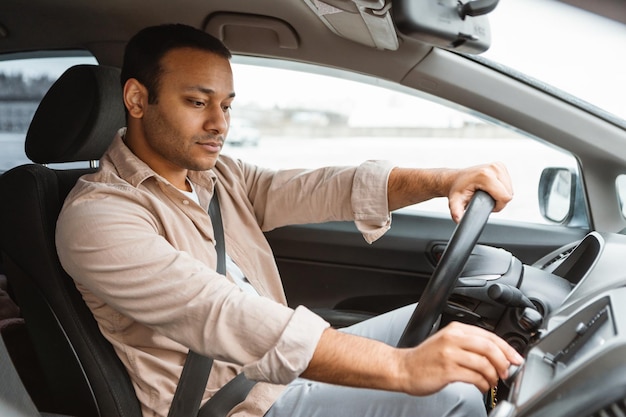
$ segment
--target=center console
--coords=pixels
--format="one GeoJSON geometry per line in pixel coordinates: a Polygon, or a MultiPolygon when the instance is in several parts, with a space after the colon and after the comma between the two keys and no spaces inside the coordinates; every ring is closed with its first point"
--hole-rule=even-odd
{"type": "Polygon", "coordinates": [[[509,383],[511,388],[507,400],[501,400],[491,412],[489,417],[570,417],[621,416],[626,414],[626,288],[618,288],[597,295],[585,303],[577,305],[575,311],[562,311],[550,318],[549,329],[527,352],[525,363],[521,366],[509,383]]]}

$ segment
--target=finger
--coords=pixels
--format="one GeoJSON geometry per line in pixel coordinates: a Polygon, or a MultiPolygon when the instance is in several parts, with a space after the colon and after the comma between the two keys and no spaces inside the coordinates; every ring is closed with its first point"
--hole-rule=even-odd
{"type": "Polygon", "coordinates": [[[449,200],[449,207],[452,218],[455,223],[459,223],[463,216],[471,198],[471,194],[468,195],[468,197],[464,197],[461,193],[460,195],[451,196],[449,200]]]}
{"type": "Polygon", "coordinates": [[[499,377],[498,373],[496,371],[486,358],[480,355],[470,354],[465,356],[462,365],[461,363],[454,377],[460,381],[475,385],[481,392],[485,392],[492,387],[497,385],[499,377]]]}
{"type": "Polygon", "coordinates": [[[512,183],[506,167],[501,163],[498,162],[490,164],[477,166],[469,168],[463,171],[459,177],[459,181],[453,186],[449,195],[449,208],[453,220],[458,223],[463,216],[466,209],[474,194],[478,190],[482,190],[490,194],[495,201],[493,212],[501,211],[513,198],[512,183]]]}
{"type": "Polygon", "coordinates": [[[507,204],[512,200],[513,196],[512,192],[507,189],[502,183],[497,183],[487,192],[494,198],[495,202],[493,212],[499,212],[506,207],[507,204]]]}
{"type": "Polygon", "coordinates": [[[502,182],[509,194],[513,195],[513,185],[512,180],[508,171],[504,163],[500,162],[496,162],[495,165],[498,173],[497,174],[498,179],[502,182]]]}
{"type": "Polygon", "coordinates": [[[415,348],[416,356],[422,364],[419,369],[422,375],[428,382],[428,389],[421,385],[420,390],[421,395],[437,391],[446,385],[453,382],[465,382],[474,385],[482,391],[484,391],[497,384],[498,378],[498,373],[488,359],[484,356],[463,348],[460,341],[462,337],[461,333],[454,329],[445,329],[425,340],[426,341],[415,348]]]}
{"type": "Polygon", "coordinates": [[[495,162],[489,166],[491,178],[489,178],[487,183],[483,185],[485,190],[493,197],[496,202],[494,209],[494,213],[500,211],[510,202],[513,197],[513,190],[512,181],[504,164],[500,162],[495,162]]]}
{"type": "Polygon", "coordinates": [[[518,365],[522,363],[524,359],[516,350],[503,339],[497,335],[484,329],[479,327],[473,326],[475,331],[480,333],[492,343],[496,345],[498,350],[502,352],[506,358],[508,362],[518,365]]]}
{"type": "Polygon", "coordinates": [[[467,381],[472,383],[481,384],[486,389],[496,385],[500,377],[499,373],[487,356],[473,352],[466,351],[463,356],[463,360],[460,365],[466,370],[468,370],[475,374],[474,381],[467,381]]]}
{"type": "Polygon", "coordinates": [[[465,325],[460,323],[453,323],[452,331],[460,331],[463,335],[460,342],[462,349],[485,357],[501,378],[507,378],[508,368],[511,363],[518,365],[522,363],[523,359],[519,353],[505,341],[495,334],[476,326],[465,325]]]}

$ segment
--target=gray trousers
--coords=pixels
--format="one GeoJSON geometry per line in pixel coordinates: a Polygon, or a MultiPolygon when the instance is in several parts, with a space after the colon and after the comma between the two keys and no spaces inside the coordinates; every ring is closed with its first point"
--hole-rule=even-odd
{"type": "MultiPolygon", "coordinates": [[[[472,385],[461,383],[450,384],[436,394],[420,397],[400,393],[377,390],[346,387],[316,382],[300,378],[291,383],[266,414],[265,417],[439,417],[458,416],[477,417],[486,416],[483,395],[472,385]]],[[[378,340],[392,345],[396,345],[415,307],[412,305],[384,314],[343,329],[344,332],[378,340]]]]}

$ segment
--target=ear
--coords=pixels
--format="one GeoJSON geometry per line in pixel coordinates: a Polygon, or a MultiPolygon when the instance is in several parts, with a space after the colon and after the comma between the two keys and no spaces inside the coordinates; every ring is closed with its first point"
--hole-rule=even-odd
{"type": "Polygon", "coordinates": [[[143,116],[144,109],[148,102],[148,92],[144,85],[140,83],[137,79],[131,78],[124,84],[123,95],[124,103],[128,111],[129,116],[135,118],[142,118],[143,116]]]}

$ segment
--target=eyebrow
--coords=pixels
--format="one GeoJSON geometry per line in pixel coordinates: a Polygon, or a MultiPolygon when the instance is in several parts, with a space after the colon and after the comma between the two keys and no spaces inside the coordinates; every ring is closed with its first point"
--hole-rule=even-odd
{"type": "MultiPolygon", "coordinates": [[[[185,88],[186,91],[198,91],[204,94],[211,95],[215,95],[216,91],[210,88],[197,85],[193,85],[185,88]]],[[[235,92],[233,91],[227,96],[230,98],[234,98],[235,96],[235,92]]]]}

